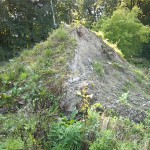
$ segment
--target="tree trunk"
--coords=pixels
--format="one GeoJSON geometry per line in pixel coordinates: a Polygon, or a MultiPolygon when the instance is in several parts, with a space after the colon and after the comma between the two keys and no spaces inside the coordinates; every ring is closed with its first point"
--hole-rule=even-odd
{"type": "Polygon", "coordinates": [[[53,4],[52,0],[50,0],[52,13],[53,17],[53,24],[55,29],[57,25],[56,22],[55,15],[54,11],[53,4]]]}

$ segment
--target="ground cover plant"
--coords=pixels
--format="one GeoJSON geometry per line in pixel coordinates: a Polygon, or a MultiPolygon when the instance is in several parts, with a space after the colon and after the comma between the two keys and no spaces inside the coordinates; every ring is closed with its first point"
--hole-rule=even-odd
{"type": "MultiPolygon", "coordinates": [[[[31,50],[24,51],[19,57],[15,58],[8,63],[1,67],[0,78],[0,127],[1,125],[0,132],[1,133],[0,140],[0,149],[5,150],[16,150],[20,149],[25,150],[80,150],[88,149],[93,150],[142,150],[140,149],[147,150],[150,148],[150,138],[149,134],[150,130],[149,114],[147,111],[147,118],[142,122],[136,123],[126,118],[120,117],[118,113],[111,109],[107,109],[100,103],[92,104],[92,100],[95,95],[91,93],[89,93],[87,85],[77,91],[74,91],[78,97],[82,99],[82,104],[80,109],[74,108],[71,114],[65,114],[59,106],[62,99],[64,90],[63,83],[68,77],[68,66],[75,54],[73,50],[76,49],[77,41],[69,35],[73,33],[68,29],[62,27],[52,33],[46,41],[38,44],[31,50]]],[[[92,66],[94,71],[101,80],[106,74],[105,65],[100,62],[95,62],[92,66]]],[[[120,103],[124,105],[128,105],[128,97],[130,94],[127,88],[118,98],[120,103]]],[[[115,63],[110,65],[121,72],[125,69],[119,64],[115,63]]],[[[134,70],[134,73],[141,77],[148,78],[138,70],[134,70]]],[[[130,82],[128,81],[126,88],[132,87],[130,82]]],[[[96,85],[92,85],[93,88],[96,85]]]]}
{"type": "Polygon", "coordinates": [[[139,15],[142,14],[142,13],[138,7],[135,7],[131,9],[133,10],[128,9],[125,4],[122,3],[113,13],[114,14],[110,17],[105,17],[101,19],[97,22],[95,24],[93,27],[94,30],[99,31],[103,31],[104,33],[104,37],[108,39],[111,43],[117,44],[118,48],[121,50],[124,55],[126,59],[131,60],[136,56],[137,56],[141,55],[142,51],[142,45],[145,43],[149,43],[149,37],[150,31],[149,26],[144,26],[140,21],[138,18],[139,15]]]}

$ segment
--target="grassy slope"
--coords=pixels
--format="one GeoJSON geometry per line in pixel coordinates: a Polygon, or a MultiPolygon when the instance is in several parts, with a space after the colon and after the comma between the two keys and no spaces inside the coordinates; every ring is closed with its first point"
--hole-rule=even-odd
{"type": "MultiPolygon", "coordinates": [[[[28,126],[33,129],[32,133],[26,133],[31,134],[36,131],[36,126],[38,123],[39,118],[42,113],[47,113],[49,116],[53,111],[53,114],[58,112],[59,100],[62,93],[62,85],[63,81],[66,77],[67,69],[68,65],[67,63],[73,56],[73,50],[76,44],[75,40],[69,36],[69,31],[63,29],[59,29],[55,31],[50,35],[47,41],[39,43],[31,50],[25,50],[19,57],[12,60],[7,64],[1,68],[0,77],[0,109],[1,113],[8,113],[5,115],[1,115],[1,129],[2,135],[1,139],[4,143],[5,138],[17,140],[24,140],[19,136],[25,136],[20,134],[20,130],[23,130],[28,127],[21,127],[24,126],[28,126]]],[[[32,144],[34,143],[31,139],[33,135],[29,138],[32,144]]],[[[15,141],[13,141],[13,145],[15,146],[15,141]]]]}
{"type": "Polygon", "coordinates": [[[127,119],[116,117],[113,111],[106,112],[104,109],[99,109],[100,105],[90,106],[84,113],[80,113],[76,110],[73,111],[72,116],[68,118],[60,113],[59,108],[59,101],[63,92],[62,82],[66,79],[68,63],[74,55],[73,50],[76,44],[75,40],[70,37],[68,31],[62,29],[58,29],[44,42],[39,43],[31,50],[24,51],[19,57],[14,59],[8,64],[1,68],[0,79],[0,111],[5,114],[0,115],[0,130],[1,134],[0,139],[0,149],[5,150],[25,149],[46,150],[52,149],[55,150],[79,150],[84,148],[82,147],[90,147],[90,150],[113,150],[111,149],[126,150],[141,149],[145,150],[149,149],[149,118],[146,119],[144,123],[138,124],[131,122],[127,119]],[[97,112],[96,110],[102,110],[97,112]]]}

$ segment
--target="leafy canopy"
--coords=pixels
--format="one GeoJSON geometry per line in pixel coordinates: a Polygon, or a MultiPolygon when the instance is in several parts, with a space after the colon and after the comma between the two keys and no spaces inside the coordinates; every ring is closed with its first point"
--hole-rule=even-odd
{"type": "Polygon", "coordinates": [[[150,38],[149,39],[150,29],[148,26],[144,26],[140,21],[138,18],[138,16],[141,12],[139,8],[138,7],[134,7],[131,11],[127,8],[125,6],[121,6],[115,11],[111,17],[104,20],[100,20],[95,26],[96,31],[101,29],[104,33],[105,38],[108,38],[110,42],[115,43],[117,43],[118,47],[121,49],[124,54],[126,58],[130,59],[132,56],[136,56],[140,54],[142,45],[142,43],[148,43],[150,38]]]}

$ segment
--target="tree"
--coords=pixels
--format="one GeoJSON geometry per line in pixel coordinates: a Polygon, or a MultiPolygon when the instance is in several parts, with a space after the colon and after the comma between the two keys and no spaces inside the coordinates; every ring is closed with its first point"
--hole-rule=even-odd
{"type": "MultiPolygon", "coordinates": [[[[51,5],[49,0],[38,0],[40,1],[34,0],[35,1],[29,0],[20,0],[22,1],[14,0],[3,0],[5,1],[1,1],[0,5],[1,5],[0,9],[2,13],[0,13],[1,14],[0,31],[0,39],[1,37],[0,45],[1,49],[6,52],[6,50],[10,52],[10,53],[15,52],[15,53],[24,48],[28,48],[35,44],[35,43],[39,42],[47,37],[49,30],[50,32],[53,27],[54,29],[53,22],[53,18],[51,10],[51,5]]],[[[1,58],[2,60],[2,55],[1,58]]]]}
{"type": "Polygon", "coordinates": [[[138,6],[142,11],[143,12],[140,16],[139,14],[139,18],[142,22],[143,23],[146,25],[150,25],[150,8],[149,10],[150,6],[150,0],[124,0],[124,1],[127,5],[127,6],[131,11],[134,6],[138,6]]]}
{"type": "Polygon", "coordinates": [[[150,28],[148,26],[144,26],[140,21],[138,18],[140,11],[138,7],[134,7],[131,11],[126,7],[122,6],[124,7],[120,7],[115,11],[114,12],[112,16],[106,20],[103,20],[101,25],[100,27],[103,32],[104,32],[105,36],[105,38],[107,38],[113,43],[117,43],[118,46],[122,51],[126,58],[130,59],[134,56],[141,54],[142,48],[142,43],[148,43],[150,39],[149,36],[150,32],[150,28]]]}
{"type": "MultiPolygon", "coordinates": [[[[6,48],[11,53],[17,52],[25,48],[29,48],[35,44],[47,38],[48,32],[49,32],[56,28],[60,25],[62,21],[67,23],[69,24],[73,21],[73,17],[72,10],[75,9],[75,5],[73,0],[20,0],[4,0],[0,2],[0,11],[3,13],[0,13],[1,20],[0,25],[0,35],[1,41],[0,45],[1,49],[6,52],[6,48]]],[[[1,58],[2,60],[2,55],[1,58]]]]}

